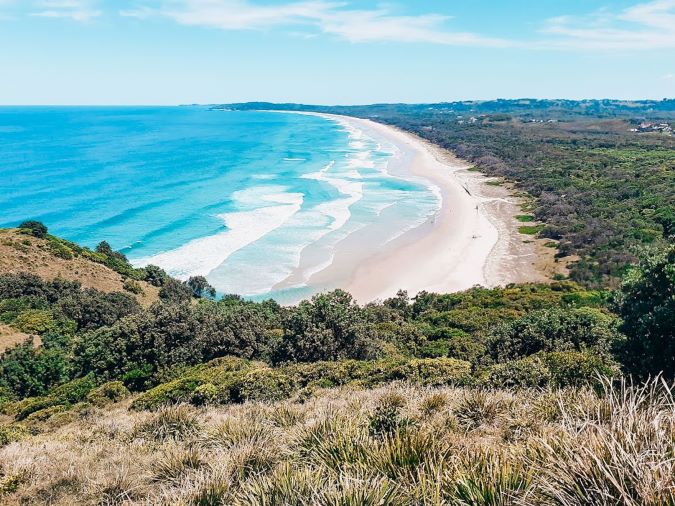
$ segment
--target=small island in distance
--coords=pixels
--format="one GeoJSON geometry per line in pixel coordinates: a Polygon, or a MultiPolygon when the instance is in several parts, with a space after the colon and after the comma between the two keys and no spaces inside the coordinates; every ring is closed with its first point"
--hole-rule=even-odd
{"type": "Polygon", "coordinates": [[[7,504],[440,504],[669,504],[675,500],[674,424],[675,334],[675,101],[521,100],[331,107],[256,102],[208,106],[214,111],[287,111],[335,116],[415,144],[401,162],[422,177],[438,178],[443,204],[435,216],[383,250],[333,265],[340,287],[318,278],[328,288],[294,303],[219,293],[201,273],[177,278],[158,265],[134,263],[102,238],[94,248],[51,234],[52,225],[29,217],[0,232],[0,499],[7,504]]]}

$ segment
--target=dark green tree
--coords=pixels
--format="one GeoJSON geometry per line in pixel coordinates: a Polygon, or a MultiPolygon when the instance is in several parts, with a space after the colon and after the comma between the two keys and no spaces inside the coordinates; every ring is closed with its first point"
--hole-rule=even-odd
{"type": "Polygon", "coordinates": [[[122,318],[140,310],[140,305],[134,297],[128,294],[119,292],[104,293],[94,289],[86,289],[62,298],[55,304],[54,309],[57,315],[61,315],[75,322],[78,330],[89,330],[113,324],[122,318]]]}
{"type": "Polygon", "coordinates": [[[113,250],[109,243],[106,241],[101,241],[96,247],[96,252],[104,255],[112,261],[117,262],[123,264],[128,264],[128,260],[126,256],[122,253],[118,251],[113,250]]]}
{"type": "Polygon", "coordinates": [[[341,290],[315,295],[310,301],[303,301],[289,313],[286,319],[284,336],[274,354],[275,362],[297,361],[308,362],[320,360],[338,360],[344,358],[360,358],[367,354],[368,347],[375,337],[371,326],[367,324],[364,311],[355,302],[350,294],[341,290]]]}
{"type": "Polygon", "coordinates": [[[623,320],[621,329],[627,336],[624,351],[624,361],[629,372],[641,377],[662,373],[669,378],[675,377],[675,243],[664,249],[646,256],[626,276],[617,297],[617,309],[623,320]]]}
{"type": "Polygon", "coordinates": [[[207,279],[203,276],[193,276],[187,280],[186,284],[192,291],[192,295],[197,298],[214,298],[216,294],[216,290],[208,283],[207,279]]]}
{"type": "Polygon", "coordinates": [[[181,303],[189,302],[192,297],[192,290],[185,284],[172,278],[167,278],[159,292],[160,299],[166,302],[181,303]]]}
{"type": "Polygon", "coordinates": [[[70,377],[71,362],[66,351],[59,346],[47,348],[35,348],[32,338],[6,351],[0,356],[0,385],[10,391],[19,398],[43,395],[52,387],[67,381],[70,377]]]}
{"type": "Polygon", "coordinates": [[[144,280],[150,284],[154,286],[159,287],[163,286],[165,282],[169,276],[164,270],[157,266],[153,265],[148,265],[144,268],[145,272],[144,280]]]}
{"type": "Polygon", "coordinates": [[[617,324],[616,318],[595,308],[579,308],[575,309],[553,308],[533,312],[523,317],[498,327],[489,334],[486,342],[488,354],[496,362],[520,359],[541,352],[568,351],[582,351],[590,349],[599,354],[609,357],[621,337],[616,328],[617,324]]]}
{"type": "Polygon", "coordinates": [[[25,221],[19,225],[19,228],[22,229],[30,230],[32,235],[39,238],[45,238],[48,232],[48,228],[42,223],[38,221],[33,220],[25,221]]]}

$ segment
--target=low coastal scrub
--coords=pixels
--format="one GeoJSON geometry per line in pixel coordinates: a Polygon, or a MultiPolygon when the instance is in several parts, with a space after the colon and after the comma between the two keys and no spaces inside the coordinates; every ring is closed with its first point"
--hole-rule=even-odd
{"type": "Polygon", "coordinates": [[[449,358],[431,359],[319,362],[308,364],[296,364],[273,368],[260,363],[252,363],[236,359],[217,359],[206,365],[197,367],[175,380],[160,385],[144,393],[135,400],[132,407],[136,409],[154,409],[169,403],[188,402],[196,405],[238,403],[250,401],[274,401],[286,399],[296,395],[307,396],[317,389],[348,385],[369,388],[396,381],[404,381],[420,385],[459,385],[472,383],[470,363],[449,358]]]}
{"type": "Polygon", "coordinates": [[[0,492],[3,504],[131,504],[300,505],[369,504],[378,505],[521,504],[526,505],[619,504],[661,505],[675,502],[675,403],[672,389],[659,378],[641,386],[604,381],[599,388],[499,390],[412,386],[400,383],[367,390],[345,387],[318,391],[310,397],[273,402],[248,402],[242,405],[194,407],[183,405],[165,407],[153,412],[128,410],[129,400],[92,412],[84,412],[58,426],[43,427],[37,434],[15,433],[6,437],[0,450],[0,492]]]}

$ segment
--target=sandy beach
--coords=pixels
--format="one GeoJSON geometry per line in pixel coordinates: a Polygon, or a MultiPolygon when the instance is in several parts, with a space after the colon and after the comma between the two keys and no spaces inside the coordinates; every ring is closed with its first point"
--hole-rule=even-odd
{"type": "Polygon", "coordinates": [[[377,248],[367,247],[372,238],[355,234],[336,245],[333,263],[309,277],[309,286],[323,287],[338,286],[350,292],[361,303],[393,296],[400,289],[407,290],[411,296],[421,291],[442,292],[460,291],[476,285],[493,286],[522,281],[545,281],[545,277],[536,266],[536,244],[523,243],[523,237],[517,233],[517,223],[514,217],[520,208],[505,189],[485,184],[489,180],[478,173],[467,170],[470,165],[420,138],[396,128],[368,120],[350,117],[321,114],[320,115],[361,131],[371,138],[394,145],[397,149],[386,169],[393,175],[421,177],[440,191],[441,206],[435,215],[424,224],[377,248]]]}

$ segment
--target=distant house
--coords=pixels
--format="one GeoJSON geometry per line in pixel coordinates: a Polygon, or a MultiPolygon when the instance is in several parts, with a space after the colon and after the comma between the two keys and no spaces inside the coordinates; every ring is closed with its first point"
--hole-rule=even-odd
{"type": "Polygon", "coordinates": [[[667,123],[663,122],[662,123],[648,122],[644,121],[635,129],[631,129],[631,131],[635,131],[639,133],[645,133],[654,132],[667,134],[672,135],[673,129],[671,125],[667,123]]]}

